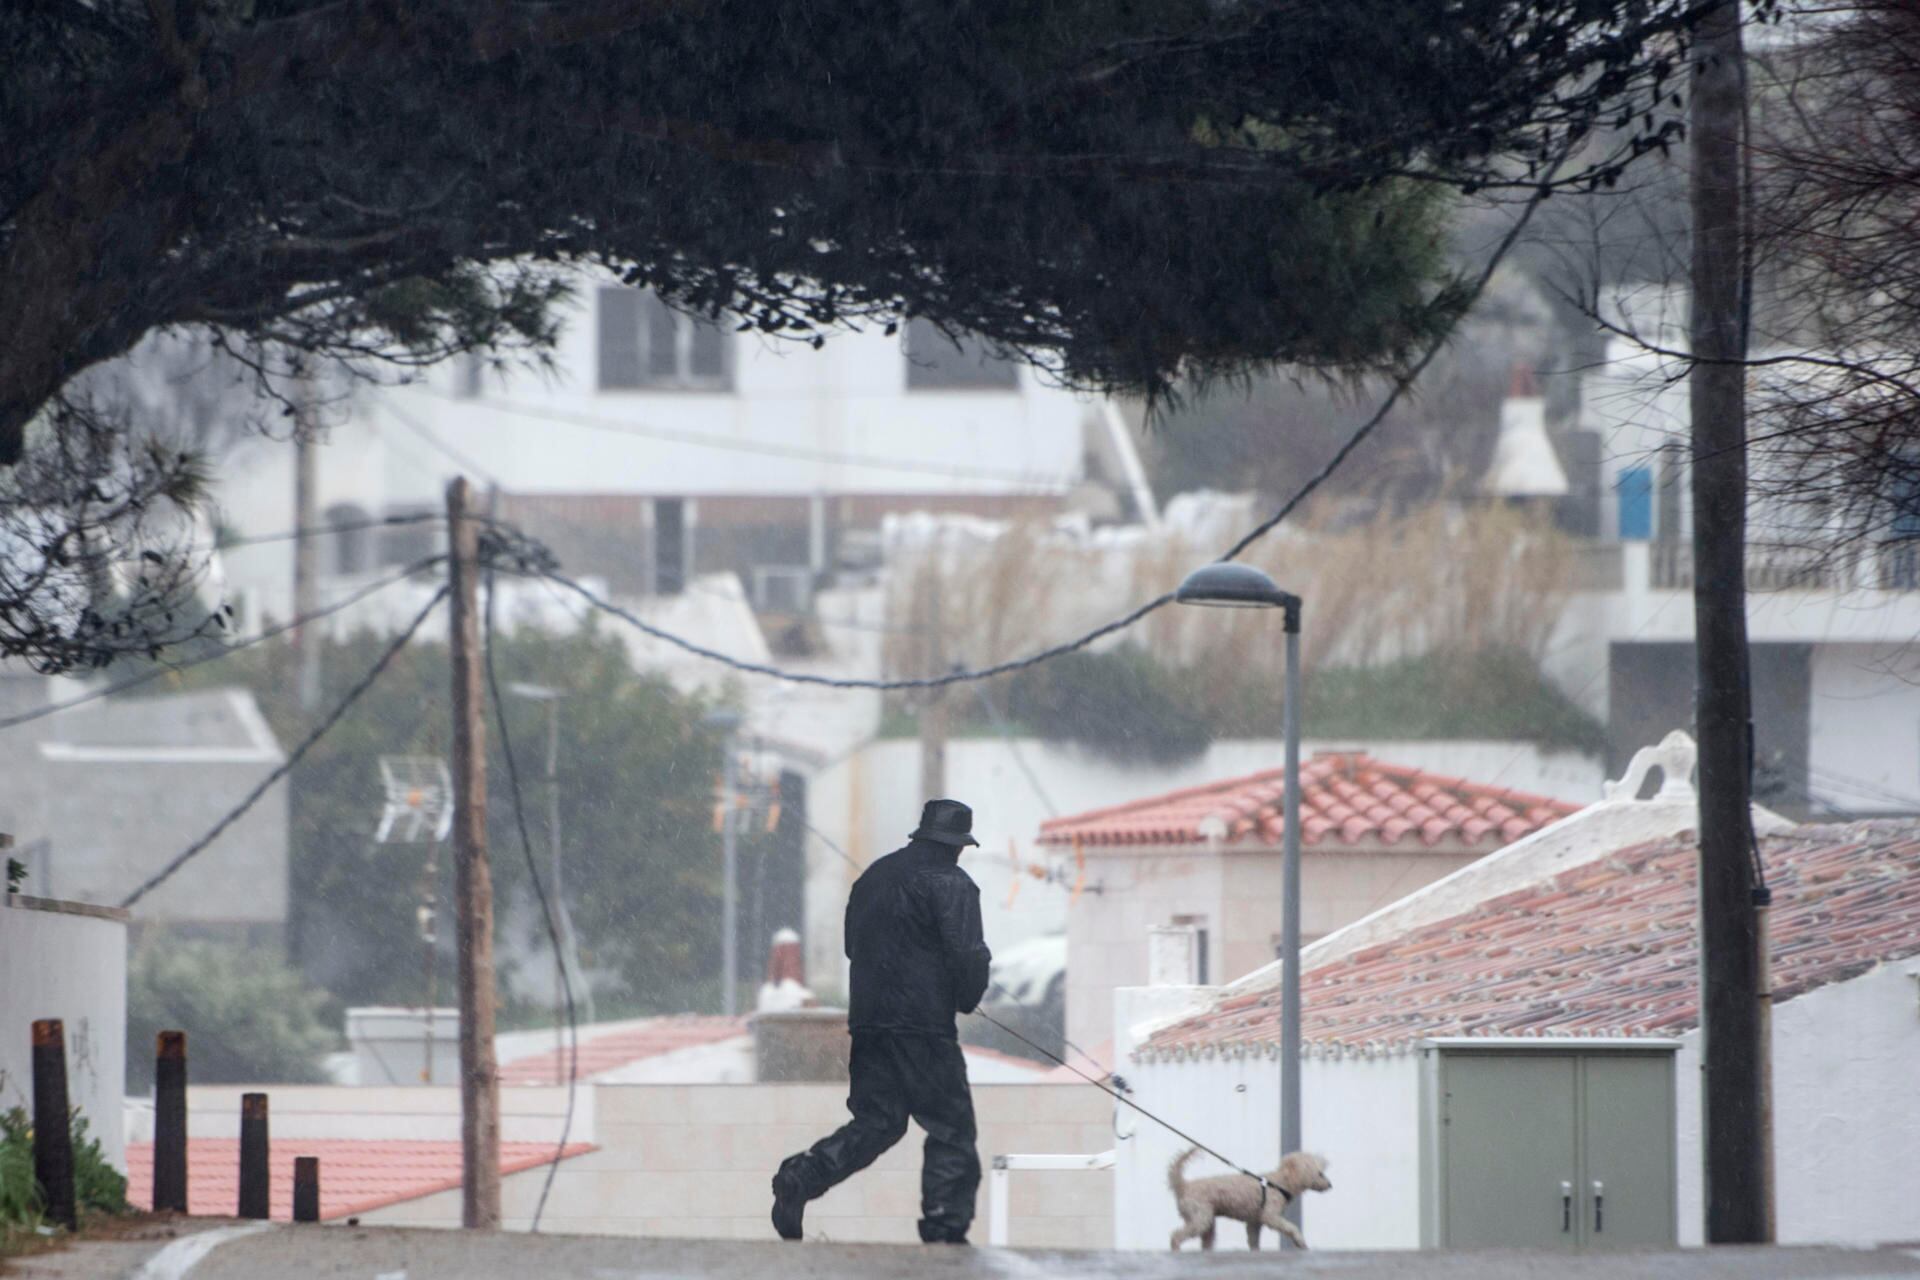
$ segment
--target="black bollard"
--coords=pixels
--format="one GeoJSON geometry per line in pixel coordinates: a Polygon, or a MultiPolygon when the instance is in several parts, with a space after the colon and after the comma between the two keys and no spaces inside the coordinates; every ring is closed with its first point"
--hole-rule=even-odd
{"type": "Polygon", "coordinates": [[[188,1213],[187,1090],[186,1033],[177,1030],[158,1033],[155,1070],[155,1137],[153,1159],[153,1211],[188,1213]]]}
{"type": "Polygon", "coordinates": [[[246,1093],[242,1098],[239,1169],[238,1217],[266,1220],[270,1215],[269,1137],[268,1096],[263,1093],[246,1093]]]}
{"type": "Polygon", "coordinates": [[[32,1064],[34,1107],[34,1170],[45,1200],[44,1211],[48,1221],[73,1230],[77,1225],[73,1155],[71,1141],[71,1119],[62,1022],[57,1019],[45,1019],[32,1022],[32,1064]]]}
{"type": "Polygon", "coordinates": [[[303,1156],[294,1158],[293,1177],[293,1222],[318,1222],[320,1215],[320,1162],[318,1157],[303,1156]]]}

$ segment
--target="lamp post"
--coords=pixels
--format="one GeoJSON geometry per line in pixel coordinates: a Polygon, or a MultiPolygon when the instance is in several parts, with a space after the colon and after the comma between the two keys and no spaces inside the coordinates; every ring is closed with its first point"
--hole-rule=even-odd
{"type": "MultiPolygon", "coordinates": [[[[1251,566],[1221,560],[1190,573],[1175,592],[1176,602],[1198,606],[1281,609],[1284,615],[1285,657],[1283,725],[1285,786],[1284,793],[1281,1059],[1280,1139],[1282,1156],[1301,1149],[1300,1063],[1301,1059],[1300,996],[1300,778],[1299,774],[1300,698],[1299,652],[1301,599],[1279,588],[1267,574],[1251,566]]],[[[1286,1212],[1299,1223],[1300,1201],[1295,1199],[1286,1212]]]]}
{"type": "Polygon", "coordinates": [[[557,772],[558,734],[557,712],[559,702],[568,696],[563,690],[526,682],[510,682],[507,687],[512,696],[545,704],[547,712],[547,746],[545,762],[545,778],[547,798],[547,830],[550,852],[550,874],[553,891],[553,906],[560,935],[560,948],[555,955],[556,973],[555,1011],[557,1048],[561,1042],[561,1018],[565,1004],[565,969],[570,966],[581,981],[581,991],[589,1025],[594,1021],[592,996],[582,977],[577,956],[577,944],[564,890],[560,810],[557,772]]]}
{"type": "Polygon", "coordinates": [[[737,858],[734,815],[737,786],[737,767],[734,736],[743,721],[739,713],[723,709],[709,712],[702,721],[722,734],[724,775],[722,809],[723,865],[723,1010],[729,1018],[737,1013],[738,980],[737,969],[737,923],[738,915],[736,862],[737,858]]]}

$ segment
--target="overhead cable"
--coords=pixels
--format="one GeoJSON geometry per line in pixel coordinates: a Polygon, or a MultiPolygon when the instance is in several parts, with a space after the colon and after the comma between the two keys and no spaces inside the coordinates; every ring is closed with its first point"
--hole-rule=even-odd
{"type": "Polygon", "coordinates": [[[224,646],[214,652],[182,661],[165,664],[124,680],[94,689],[82,694],[0,720],[0,732],[99,699],[116,695],[165,676],[217,661],[346,609],[443,561],[445,556],[435,555],[413,562],[391,575],[371,583],[330,604],[263,630],[255,635],[224,646]]]}
{"type": "MultiPolygon", "coordinates": [[[[494,662],[494,625],[495,571],[488,566],[483,624],[484,671],[498,727],[512,796],[514,817],[526,865],[561,979],[568,1033],[564,1056],[567,1076],[566,1103],[559,1137],[530,1224],[530,1232],[537,1233],[559,1164],[564,1155],[574,1120],[578,1084],[579,1038],[576,1001],[554,910],[538,868],[527,827],[521,781],[494,662]]],[[[555,1044],[555,1062],[561,1061],[563,1045],[555,1044]]]]}
{"type": "Polygon", "coordinates": [[[337,723],[407,645],[436,606],[448,595],[450,587],[443,585],[343,698],[292,752],[204,835],[184,849],[138,887],[118,905],[123,909],[130,908],[183,867],[249,811],[273,786],[290,772],[313,746],[337,723]]]}

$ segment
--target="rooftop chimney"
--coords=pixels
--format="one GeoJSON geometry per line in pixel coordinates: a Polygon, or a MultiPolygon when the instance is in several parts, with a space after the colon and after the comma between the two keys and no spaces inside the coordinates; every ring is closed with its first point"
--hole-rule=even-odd
{"type": "Polygon", "coordinates": [[[795,930],[784,928],[774,934],[770,947],[766,979],[759,991],[756,1002],[756,1012],[774,1012],[813,1007],[818,1003],[813,994],[805,985],[803,950],[800,937],[795,930]]]}
{"type": "Polygon", "coordinates": [[[1538,389],[1532,368],[1518,363],[1512,369],[1508,396],[1501,406],[1500,427],[1493,458],[1481,486],[1488,496],[1508,499],[1565,497],[1571,491],[1567,476],[1545,428],[1545,403],[1538,389]]]}

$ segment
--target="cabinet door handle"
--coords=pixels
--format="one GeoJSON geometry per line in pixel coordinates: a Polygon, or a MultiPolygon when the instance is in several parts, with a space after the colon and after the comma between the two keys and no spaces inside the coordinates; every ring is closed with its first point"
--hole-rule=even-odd
{"type": "Polygon", "coordinates": [[[1600,1233],[1603,1229],[1604,1182],[1596,1179],[1592,1184],[1594,1203],[1594,1230],[1596,1234],[1600,1233]]]}
{"type": "Polygon", "coordinates": [[[1562,1232],[1571,1232],[1571,1222],[1573,1191],[1573,1185],[1571,1181],[1563,1180],[1560,1184],[1562,1195],[1562,1232]]]}

